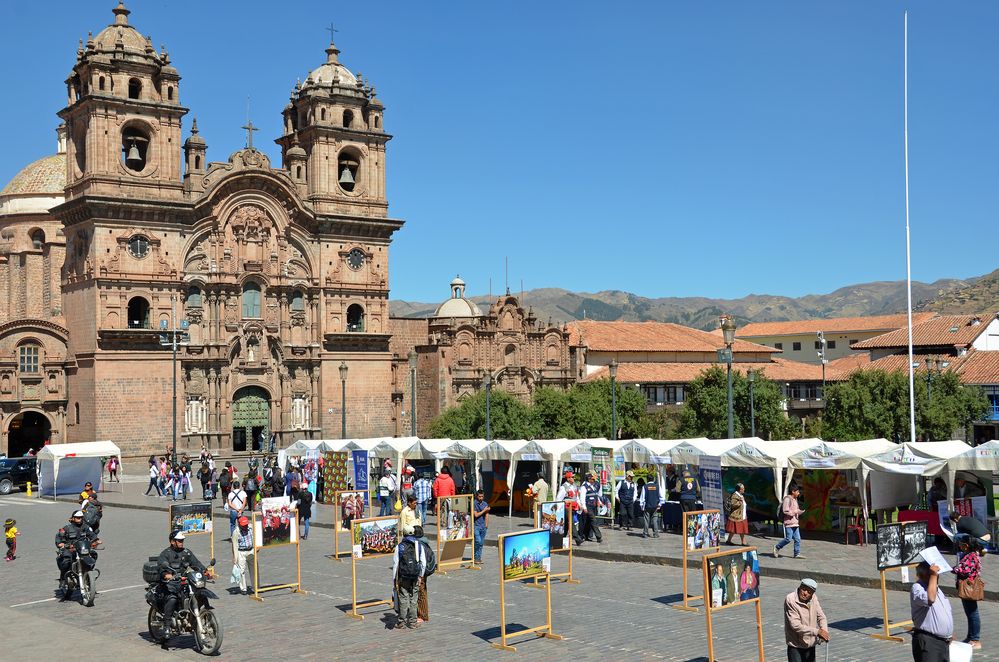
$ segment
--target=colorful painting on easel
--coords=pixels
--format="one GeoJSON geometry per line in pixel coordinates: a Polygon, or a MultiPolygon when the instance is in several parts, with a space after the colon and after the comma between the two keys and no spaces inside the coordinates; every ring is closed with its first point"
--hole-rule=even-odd
{"type": "Polygon", "coordinates": [[[859,490],[852,485],[851,472],[847,470],[823,469],[805,470],[795,473],[795,480],[801,487],[800,505],[806,510],[800,518],[800,525],[803,530],[831,531],[839,528],[839,506],[860,506],[859,490]]]}
{"type": "Polygon", "coordinates": [[[522,579],[550,573],[550,535],[548,531],[540,530],[507,535],[502,538],[503,552],[503,580],[522,579]]]}

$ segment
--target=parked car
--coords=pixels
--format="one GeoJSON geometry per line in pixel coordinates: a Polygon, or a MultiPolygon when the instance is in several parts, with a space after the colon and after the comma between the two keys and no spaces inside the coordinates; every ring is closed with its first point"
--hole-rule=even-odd
{"type": "Polygon", "coordinates": [[[33,483],[37,482],[36,471],[36,457],[23,457],[19,458],[0,458],[0,495],[10,494],[16,486],[23,490],[29,481],[33,483]]]}

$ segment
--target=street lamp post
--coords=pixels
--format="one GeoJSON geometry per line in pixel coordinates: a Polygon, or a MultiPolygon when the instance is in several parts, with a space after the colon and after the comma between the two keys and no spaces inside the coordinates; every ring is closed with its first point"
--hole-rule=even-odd
{"type": "Polygon", "coordinates": [[[942,371],[948,368],[950,364],[950,362],[940,359],[930,357],[926,359],[927,376],[928,398],[929,405],[932,405],[932,381],[934,372],[938,375],[942,373],[942,371]]]}
{"type": "Polygon", "coordinates": [[[416,403],[416,373],[418,356],[414,350],[408,354],[411,382],[411,436],[417,436],[416,403]]]}
{"type": "Polygon", "coordinates": [[[486,440],[491,442],[491,372],[487,369],[484,373],[482,380],[482,387],[484,388],[486,395],[486,440]]]}
{"type": "Polygon", "coordinates": [[[826,352],[827,342],[822,331],[817,331],[817,342],[819,346],[818,348],[817,355],[820,360],[822,368],[822,398],[824,401],[824,393],[826,386],[826,366],[828,362],[826,358],[826,352]]]}
{"type": "Polygon", "coordinates": [[[735,339],[736,325],[731,316],[722,316],[720,320],[720,324],[726,349],[724,353],[725,362],[727,363],[727,399],[728,421],[728,438],[734,438],[734,422],[733,389],[732,364],[733,359],[732,348],[735,339]]]}
{"type": "Polygon", "coordinates": [[[750,403],[751,411],[751,436],[756,437],[755,420],[754,386],[756,374],[754,370],[750,369],[747,373],[747,377],[749,384],[750,403]]]}
{"type": "Polygon", "coordinates": [[[341,438],[345,440],[347,436],[346,411],[346,384],[348,369],[346,362],[342,361],[339,367],[339,374],[341,379],[342,391],[341,424],[341,438]]]}
{"type": "Polygon", "coordinates": [[[617,439],[616,400],[616,381],[618,365],[617,360],[612,360],[608,367],[609,371],[612,401],[612,421],[611,440],[613,441],[617,439]]]}

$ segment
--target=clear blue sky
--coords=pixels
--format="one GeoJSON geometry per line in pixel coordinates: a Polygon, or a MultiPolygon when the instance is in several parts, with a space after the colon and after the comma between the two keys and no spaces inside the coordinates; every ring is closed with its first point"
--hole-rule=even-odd
{"type": "MultiPolygon", "coordinates": [[[[214,161],[243,146],[246,95],[252,95],[252,118],[275,163],[281,111],[296,80],[323,61],[332,20],[343,63],[371,80],[387,107],[385,127],[396,136],[389,146],[389,197],[392,215],[407,221],[392,246],[392,297],[434,301],[447,297],[447,282],[459,271],[474,294],[502,288],[504,256],[509,256],[511,288],[557,287],[590,291],[616,288],[650,296],[820,293],[861,281],[904,278],[902,131],[902,11],[910,8],[910,130],[914,279],[975,276],[996,269],[999,91],[999,3],[871,0],[824,2],[386,2],[179,2],[130,0],[131,23],[167,47],[182,76],[181,99],[196,115],[214,161]]],[[[6,181],[23,165],[54,150],[54,133],[78,39],[110,22],[114,1],[4,2],[0,11],[0,126],[4,127],[0,180],[6,181]]]]}

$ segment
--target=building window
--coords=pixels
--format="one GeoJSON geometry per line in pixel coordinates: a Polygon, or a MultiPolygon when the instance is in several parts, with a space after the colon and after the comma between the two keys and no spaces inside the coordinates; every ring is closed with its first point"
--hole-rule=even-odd
{"type": "Polygon", "coordinates": [[[783,343],[781,342],[776,342],[778,343],[774,343],[774,348],[779,350],[783,350],[783,343]]]}
{"type": "Polygon", "coordinates": [[[128,303],[128,327],[146,329],[150,328],[150,323],[149,319],[150,307],[148,301],[142,297],[133,297],[128,303]]]}
{"type": "Polygon", "coordinates": [[[142,172],[146,166],[147,160],[149,142],[150,142],[148,135],[134,126],[128,126],[122,133],[122,142],[121,146],[122,154],[122,162],[125,168],[134,172],[142,172]]]}
{"type": "Polygon", "coordinates": [[[374,126],[376,129],[380,128],[380,117],[376,115],[374,118],[374,126]]]}
{"type": "Polygon", "coordinates": [[[139,99],[141,94],[142,86],[141,81],[135,78],[131,78],[128,83],[128,99],[139,99]]]}
{"type": "Polygon", "coordinates": [[[137,235],[130,238],[128,242],[128,251],[133,257],[141,259],[147,255],[149,250],[149,241],[145,236],[137,235]]]}
{"type": "Polygon", "coordinates": [[[243,286],[242,303],[242,314],[243,318],[257,319],[261,317],[261,293],[260,286],[253,282],[248,282],[243,286]]]}
{"type": "Polygon", "coordinates": [[[79,426],[81,420],[80,415],[80,406],[78,402],[74,404],[74,412],[75,424],[79,426]]]}
{"type": "Polygon", "coordinates": [[[98,82],[98,87],[100,91],[104,91],[105,89],[105,78],[102,76],[100,76],[98,82]]]}
{"type": "Polygon", "coordinates": [[[827,341],[827,348],[830,349],[835,349],[836,347],[836,341],[834,340],[829,340],[831,341],[827,341]]]}
{"type": "Polygon", "coordinates": [[[357,186],[359,173],[360,157],[353,153],[345,150],[341,152],[338,158],[338,183],[342,189],[348,192],[353,192],[357,186]]]}
{"type": "Polygon", "coordinates": [[[346,109],[343,114],[343,128],[350,128],[352,125],[354,116],[352,111],[346,109]]]}
{"type": "Polygon", "coordinates": [[[290,307],[292,311],[298,312],[302,312],[305,310],[304,297],[303,293],[300,291],[295,291],[291,297],[290,307]]]}
{"type": "Polygon", "coordinates": [[[860,341],[857,339],[851,339],[849,342],[850,345],[854,344],[860,341]]]}
{"type": "Polygon", "coordinates": [[[39,372],[39,346],[31,344],[29,345],[22,345],[19,349],[19,371],[22,373],[28,373],[35,374],[39,372]]]}
{"type": "Polygon", "coordinates": [[[815,341],[814,344],[814,348],[817,350],[821,350],[822,346],[821,342],[819,341],[815,341]]]}
{"type": "Polygon", "coordinates": [[[45,237],[44,232],[40,229],[35,229],[31,234],[32,247],[36,250],[40,250],[44,247],[45,237]]]}
{"type": "Polygon", "coordinates": [[[801,351],[801,343],[799,342],[793,342],[792,347],[793,351],[801,351]]]}
{"type": "Polygon", "coordinates": [[[200,288],[193,286],[188,289],[186,300],[186,306],[192,308],[198,308],[202,307],[202,294],[200,288]]]}
{"type": "Polygon", "coordinates": [[[167,91],[168,100],[173,100],[174,96],[173,88],[168,86],[167,91]]]}
{"type": "Polygon", "coordinates": [[[358,304],[351,304],[347,310],[347,332],[364,332],[364,312],[363,307],[358,304]]]}

